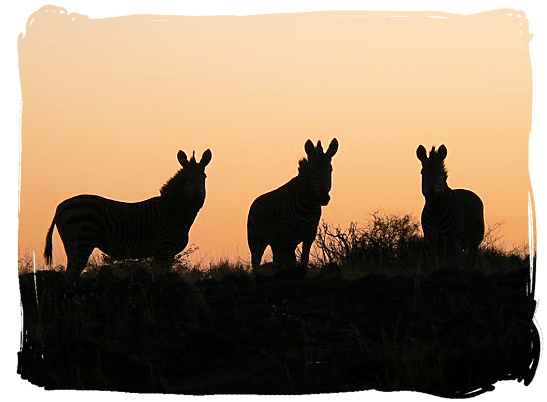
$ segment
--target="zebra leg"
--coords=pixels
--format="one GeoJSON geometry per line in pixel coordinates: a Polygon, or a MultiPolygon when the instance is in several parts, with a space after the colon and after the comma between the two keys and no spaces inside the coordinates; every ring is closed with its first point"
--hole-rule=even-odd
{"type": "Polygon", "coordinates": [[[256,272],[260,266],[261,260],[267,245],[264,244],[259,242],[253,242],[250,244],[251,258],[251,263],[253,271],[253,272],[257,273],[256,272]]]}
{"type": "Polygon", "coordinates": [[[453,262],[451,258],[451,243],[449,239],[445,236],[439,235],[435,237],[435,246],[434,244],[435,252],[435,261],[436,269],[445,268],[449,264],[453,262]]]}
{"type": "Polygon", "coordinates": [[[283,264],[281,269],[274,274],[277,278],[288,280],[293,280],[297,279],[304,278],[306,274],[306,270],[299,265],[297,265],[296,252],[295,254],[296,245],[285,245],[280,248],[282,259],[283,264]]]}
{"type": "Polygon", "coordinates": [[[296,268],[296,260],[295,247],[291,245],[285,245],[283,248],[283,260],[287,269],[292,269],[296,268]]]}
{"type": "Polygon", "coordinates": [[[309,256],[311,248],[312,242],[310,242],[304,241],[302,246],[301,261],[301,268],[305,270],[307,269],[309,261],[309,256]]]}
{"type": "Polygon", "coordinates": [[[278,244],[272,244],[271,246],[273,257],[273,264],[276,271],[278,271],[283,268],[284,261],[283,254],[283,248],[278,244]]]}
{"type": "Polygon", "coordinates": [[[85,268],[88,259],[94,248],[93,246],[89,245],[84,245],[75,241],[71,241],[68,245],[65,245],[65,250],[67,254],[67,272],[69,276],[74,277],[78,277],[85,268]]]}
{"type": "Polygon", "coordinates": [[[442,260],[443,246],[443,242],[439,236],[426,236],[426,245],[430,261],[431,268],[439,269],[441,265],[442,260]]]}
{"type": "Polygon", "coordinates": [[[457,267],[458,269],[465,268],[464,266],[466,262],[464,258],[463,258],[461,241],[458,239],[447,239],[446,244],[446,250],[445,257],[446,263],[450,266],[457,267]]]}

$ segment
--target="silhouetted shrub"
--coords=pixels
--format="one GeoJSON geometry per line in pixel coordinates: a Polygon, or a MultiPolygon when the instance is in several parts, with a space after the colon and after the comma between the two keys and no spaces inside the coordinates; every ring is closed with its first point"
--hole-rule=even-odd
{"type": "Polygon", "coordinates": [[[331,225],[323,221],[319,227],[316,244],[317,248],[314,254],[315,262],[322,265],[335,263],[342,267],[365,268],[370,269],[389,266],[396,264],[406,266],[409,260],[419,256],[423,251],[423,239],[419,233],[419,222],[410,214],[397,215],[377,211],[371,214],[371,218],[364,228],[359,228],[356,222],[351,222],[349,228],[344,230],[339,226],[331,225]]]}
{"type": "Polygon", "coordinates": [[[351,222],[347,229],[323,221],[319,227],[313,256],[313,264],[320,266],[335,265],[345,271],[345,277],[358,276],[368,273],[387,273],[394,274],[417,273],[427,273],[446,268],[452,269],[479,270],[486,274],[504,272],[511,270],[527,261],[530,255],[528,245],[521,246],[506,250],[502,241],[503,237],[501,233],[503,222],[494,222],[488,226],[477,257],[464,252],[450,255],[438,253],[426,243],[422,234],[419,221],[410,214],[398,214],[375,211],[364,227],[359,227],[356,222],[351,222]]]}

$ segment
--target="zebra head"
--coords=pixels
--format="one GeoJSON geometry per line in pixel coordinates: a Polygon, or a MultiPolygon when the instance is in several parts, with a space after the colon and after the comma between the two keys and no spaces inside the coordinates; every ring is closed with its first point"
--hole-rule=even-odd
{"type": "Polygon", "coordinates": [[[182,168],[164,187],[165,188],[169,189],[169,184],[174,181],[176,182],[176,191],[179,197],[185,200],[192,201],[199,205],[200,208],[203,203],[206,195],[205,184],[206,175],[205,172],[205,167],[208,165],[212,158],[212,153],[208,148],[203,154],[201,159],[198,163],[195,158],[195,151],[190,159],[188,159],[186,153],[181,150],[178,151],[177,158],[182,168]]]}
{"type": "Polygon", "coordinates": [[[305,144],[305,150],[307,155],[307,159],[302,159],[299,164],[299,173],[302,177],[305,183],[311,191],[312,196],[319,202],[319,204],[324,206],[328,204],[330,200],[329,194],[332,184],[332,167],[331,162],[332,158],[336,153],[338,149],[338,142],[335,137],[331,142],[326,152],[324,152],[320,140],[315,147],[312,141],[308,139],[305,144]]]}
{"type": "Polygon", "coordinates": [[[200,162],[197,162],[195,158],[195,150],[189,161],[184,151],[180,150],[177,155],[178,160],[181,165],[184,179],[183,183],[183,193],[185,194],[185,198],[192,199],[204,199],[206,194],[205,185],[206,174],[205,173],[205,167],[208,165],[212,158],[212,153],[208,148],[203,154],[200,162]]]}
{"type": "Polygon", "coordinates": [[[420,145],[416,150],[417,158],[422,162],[422,168],[421,172],[422,178],[422,193],[425,197],[432,196],[438,196],[443,194],[448,190],[447,179],[447,173],[444,166],[444,161],[447,155],[447,149],[443,143],[436,152],[434,145],[429,154],[429,159],[427,156],[427,152],[424,146],[420,145]]]}

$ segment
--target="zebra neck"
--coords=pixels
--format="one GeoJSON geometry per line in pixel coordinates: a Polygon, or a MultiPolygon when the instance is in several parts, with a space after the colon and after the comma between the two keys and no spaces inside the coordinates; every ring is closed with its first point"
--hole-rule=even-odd
{"type": "Polygon", "coordinates": [[[296,194],[297,204],[301,207],[305,208],[309,210],[317,209],[321,210],[321,206],[319,202],[313,193],[311,186],[304,181],[300,176],[296,186],[296,194]]]}
{"type": "Polygon", "coordinates": [[[169,198],[165,198],[162,203],[164,214],[170,219],[172,224],[178,227],[190,227],[195,219],[203,203],[191,203],[186,200],[180,200],[169,198]]]}

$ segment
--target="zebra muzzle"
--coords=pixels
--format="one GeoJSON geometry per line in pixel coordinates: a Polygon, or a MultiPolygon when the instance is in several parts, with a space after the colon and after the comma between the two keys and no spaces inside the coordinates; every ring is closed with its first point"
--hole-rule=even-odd
{"type": "Polygon", "coordinates": [[[325,206],[329,203],[330,199],[330,195],[326,194],[326,195],[320,197],[319,201],[320,203],[320,205],[325,206]]]}

